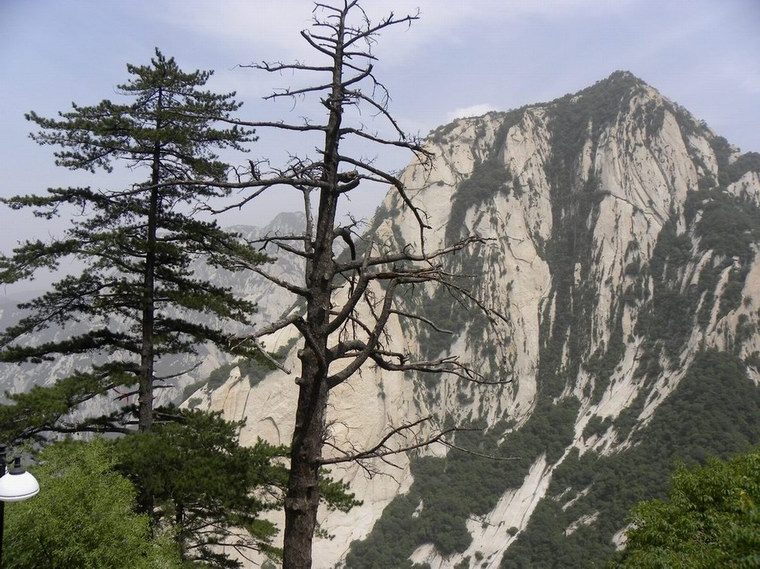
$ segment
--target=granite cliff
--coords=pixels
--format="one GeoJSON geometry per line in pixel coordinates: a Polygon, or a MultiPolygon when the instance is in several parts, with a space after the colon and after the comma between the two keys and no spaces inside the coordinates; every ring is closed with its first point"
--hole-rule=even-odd
{"type": "MultiPolygon", "coordinates": [[[[723,455],[759,443],[760,365],[760,154],[742,153],[687,112],[626,71],[618,72],[589,88],[548,103],[458,120],[432,131],[426,142],[436,156],[431,168],[412,163],[403,174],[412,198],[428,215],[427,246],[433,249],[473,233],[489,241],[447,258],[449,270],[469,275],[474,294],[505,317],[489,323],[480,313],[431,288],[398,300],[399,305],[415,306],[455,334],[439,334],[425,326],[390,324],[389,338],[423,356],[457,354],[485,377],[509,383],[483,386],[442,377],[383,372],[368,365],[333,397],[331,436],[336,444],[366,448],[391,427],[432,414],[438,427],[455,425],[479,428],[456,435],[455,445],[470,452],[437,446],[378,465],[371,479],[358,467],[337,472],[365,503],[348,513],[324,512],[323,527],[333,538],[316,544],[318,567],[386,568],[391,567],[584,567],[607,558],[621,545],[626,511],[635,500],[661,495],[675,460],[702,460],[709,454],[723,455]]],[[[267,439],[287,443],[293,419],[294,375],[280,370],[253,376],[235,367],[224,384],[196,392],[193,404],[223,410],[230,419],[247,418],[243,440],[267,439]]],[[[420,247],[418,224],[392,193],[388,195],[367,232],[376,241],[420,247]]],[[[296,366],[297,334],[286,330],[266,340],[268,349],[282,353],[287,370],[296,366]]]]}

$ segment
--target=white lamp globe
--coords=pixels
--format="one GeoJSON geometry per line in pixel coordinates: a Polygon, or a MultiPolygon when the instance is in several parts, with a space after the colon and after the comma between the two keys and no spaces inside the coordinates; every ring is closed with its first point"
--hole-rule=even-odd
{"type": "Polygon", "coordinates": [[[40,489],[39,484],[35,477],[21,468],[20,463],[20,458],[16,458],[14,465],[7,474],[0,477],[0,501],[7,502],[21,501],[30,498],[38,493],[40,489]]]}

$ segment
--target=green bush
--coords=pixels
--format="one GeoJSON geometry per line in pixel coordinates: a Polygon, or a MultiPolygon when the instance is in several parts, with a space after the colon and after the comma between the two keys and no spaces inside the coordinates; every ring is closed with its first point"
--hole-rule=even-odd
{"type": "Polygon", "coordinates": [[[152,538],[148,516],[135,514],[136,489],[129,480],[114,470],[114,462],[107,443],[99,438],[87,443],[67,441],[50,446],[39,454],[39,464],[29,469],[40,482],[40,493],[27,501],[6,505],[7,525],[3,560],[5,569],[124,569],[168,569],[180,567],[179,553],[170,536],[159,534],[152,538]]]}
{"type": "Polygon", "coordinates": [[[681,466],[673,477],[667,500],[653,500],[640,503],[634,508],[630,518],[631,528],[627,532],[627,546],[618,560],[617,567],[641,569],[667,567],[682,567],[710,569],[716,567],[760,567],[760,449],[750,453],[725,462],[712,459],[704,467],[691,469],[681,466]]]}

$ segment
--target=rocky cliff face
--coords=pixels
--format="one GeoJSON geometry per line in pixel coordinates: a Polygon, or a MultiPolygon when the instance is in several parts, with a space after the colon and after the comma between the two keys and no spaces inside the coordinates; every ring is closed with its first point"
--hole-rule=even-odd
{"type": "MultiPolygon", "coordinates": [[[[413,164],[403,173],[414,199],[429,215],[429,250],[474,233],[489,241],[446,260],[449,270],[469,275],[475,294],[504,317],[492,322],[434,288],[400,300],[456,333],[445,336],[422,326],[392,324],[390,338],[422,356],[458,355],[486,378],[509,381],[502,385],[477,385],[448,378],[394,374],[367,367],[334,396],[332,436],[361,448],[376,442],[389,427],[432,414],[440,425],[476,426],[482,430],[457,433],[455,443],[461,450],[435,448],[376,466],[380,474],[370,479],[351,467],[341,473],[364,503],[348,514],[324,513],[323,526],[334,538],[317,544],[318,567],[463,567],[584,566],[606,559],[621,542],[626,510],[637,500],[662,494],[675,459],[692,460],[737,451],[759,441],[760,369],[760,154],[742,154],[691,115],[627,72],[619,72],[583,91],[546,104],[456,121],[433,132],[427,141],[436,158],[432,169],[413,164]]],[[[244,440],[262,436],[276,442],[289,441],[295,393],[292,375],[279,371],[253,379],[235,370],[223,386],[204,392],[205,405],[248,420],[244,440]]],[[[390,193],[369,230],[376,240],[419,247],[417,222],[390,193]]],[[[286,366],[295,366],[296,335],[285,330],[267,344],[287,355],[286,366]]]]}

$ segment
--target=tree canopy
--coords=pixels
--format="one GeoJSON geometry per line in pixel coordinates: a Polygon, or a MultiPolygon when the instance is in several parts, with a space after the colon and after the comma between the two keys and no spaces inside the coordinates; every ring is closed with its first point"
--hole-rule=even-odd
{"type": "Polygon", "coordinates": [[[712,459],[703,467],[692,468],[680,467],[673,477],[667,500],[654,500],[642,502],[635,507],[630,517],[631,528],[627,532],[627,544],[617,566],[635,568],[665,568],[760,567],[760,448],[727,461],[712,459]]]}
{"type": "MultiPolygon", "coordinates": [[[[148,533],[165,531],[178,560],[212,562],[218,567],[240,566],[228,553],[251,548],[277,554],[271,543],[275,527],[258,516],[278,504],[278,485],[284,474],[274,459],[285,451],[262,443],[249,449],[240,447],[237,434],[241,423],[227,423],[217,414],[181,411],[171,406],[154,407],[154,390],[194,367],[199,345],[210,344],[233,356],[262,357],[255,343],[230,342],[231,332],[247,327],[255,307],[236,292],[195,275],[197,263],[233,271],[255,268],[267,258],[239,236],[198,218],[197,209],[230,192],[229,166],[219,159],[220,150],[246,151],[245,144],[254,140],[253,130],[224,124],[240,106],[233,94],[216,94],[203,89],[212,72],[185,72],[158,50],[148,66],[126,66],[131,79],[116,90],[127,102],[105,100],[93,106],[76,106],[52,120],[31,112],[26,116],[41,129],[30,136],[38,143],[55,147],[56,164],[68,169],[107,174],[120,167],[135,173],[134,183],[106,183],[115,177],[97,176],[104,188],[82,187],[50,188],[46,195],[17,196],[2,201],[12,209],[32,208],[37,216],[49,219],[73,212],[61,237],[22,243],[10,257],[0,257],[0,282],[12,282],[32,278],[39,269],[55,269],[73,260],[83,267],[55,283],[49,292],[21,306],[26,315],[0,335],[0,362],[37,362],[73,357],[76,365],[46,385],[10,395],[11,404],[0,406],[0,428],[4,440],[14,445],[29,438],[44,442],[50,433],[107,432],[123,434],[108,446],[114,456],[102,457],[99,442],[86,451],[72,443],[62,446],[73,451],[69,460],[82,462],[125,496],[107,514],[138,520],[148,533]],[[100,416],[82,405],[99,397],[108,412],[100,416]],[[127,514],[134,506],[133,481],[143,517],[127,514]]],[[[59,544],[75,521],[61,521],[60,534],[39,543],[64,557],[50,567],[171,567],[160,562],[146,565],[147,554],[126,557],[125,565],[111,565],[122,553],[106,535],[101,548],[59,544]],[[80,563],[66,547],[82,547],[80,563]]],[[[89,478],[72,469],[69,486],[84,493],[89,478]]],[[[52,449],[40,455],[44,465],[60,451],[52,449]]],[[[79,506],[70,510],[84,518],[91,515],[79,506]]],[[[128,535],[122,545],[137,552],[128,535]]],[[[82,502],[97,512],[98,503],[82,502]]],[[[120,531],[141,532],[131,526],[120,531]]]]}
{"type": "Polygon", "coordinates": [[[273,542],[278,530],[272,522],[261,519],[262,513],[282,506],[281,491],[287,476],[287,470],[278,459],[286,455],[286,448],[273,446],[261,441],[250,447],[240,447],[238,434],[243,422],[226,422],[219,413],[179,410],[175,421],[157,424],[148,432],[138,433],[117,439],[114,444],[118,470],[153,497],[156,507],[154,513],[158,527],[171,527],[185,559],[211,562],[214,567],[240,567],[239,563],[230,553],[246,558],[255,550],[275,558],[281,554],[273,542]]]}
{"type": "Polygon", "coordinates": [[[152,537],[148,516],[134,512],[137,493],[132,483],[115,469],[114,459],[108,443],[100,438],[87,443],[68,441],[54,444],[43,450],[33,471],[40,484],[41,492],[31,499],[8,505],[5,510],[7,527],[5,534],[4,566],[8,569],[36,569],[43,566],[50,569],[179,569],[181,563],[178,549],[169,535],[158,532],[152,537]]]}

